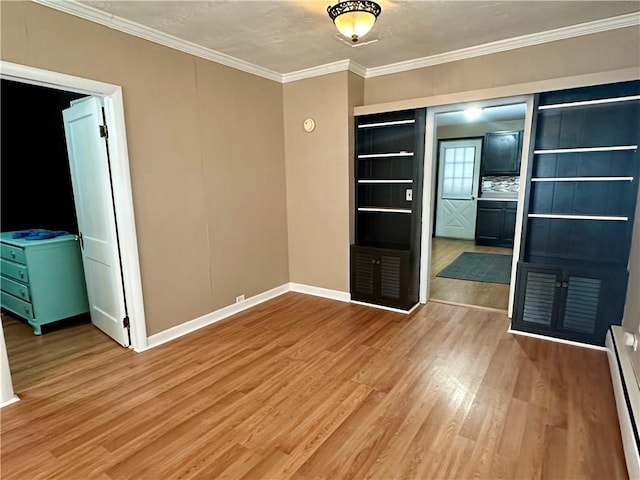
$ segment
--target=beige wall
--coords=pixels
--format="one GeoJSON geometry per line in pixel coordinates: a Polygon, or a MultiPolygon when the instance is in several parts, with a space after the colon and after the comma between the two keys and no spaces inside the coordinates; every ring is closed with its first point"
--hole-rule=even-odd
{"type": "Polygon", "coordinates": [[[573,38],[424,68],[400,73],[370,78],[365,81],[365,105],[498,87],[571,76],[595,73],[628,68],[640,68],[640,29],[636,27],[621,29],[573,38]]]}
{"type": "Polygon", "coordinates": [[[349,233],[350,197],[349,114],[348,110],[349,82],[349,72],[341,72],[284,84],[284,124],[289,245],[289,263],[290,281],[325,288],[342,291],[349,291],[349,233]],[[311,133],[306,133],[301,126],[305,118],[314,118],[317,128],[311,133]]]}
{"type": "Polygon", "coordinates": [[[119,85],[123,90],[134,203],[148,333],[154,334],[232,303],[239,294],[250,296],[288,282],[288,265],[282,99],[282,85],[210,62],[29,2],[1,2],[1,56],[3,60],[119,85]]]}
{"type": "Polygon", "coordinates": [[[491,132],[513,130],[522,130],[524,127],[524,118],[521,120],[501,121],[491,122],[482,122],[466,124],[437,127],[437,139],[449,139],[482,136],[487,132],[491,132]]]}

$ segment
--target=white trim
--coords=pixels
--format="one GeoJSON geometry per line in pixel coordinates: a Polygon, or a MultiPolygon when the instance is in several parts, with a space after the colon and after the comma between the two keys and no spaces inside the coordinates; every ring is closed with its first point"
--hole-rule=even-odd
{"type": "Polygon", "coordinates": [[[632,182],[635,177],[557,177],[553,178],[549,177],[539,177],[537,178],[531,178],[531,182],[577,182],[600,181],[627,181],[632,182]]]}
{"type": "MultiPolygon", "coordinates": [[[[120,86],[12,63],[0,60],[0,77],[35,85],[102,96],[105,101],[105,113],[110,134],[109,145],[114,182],[114,200],[121,251],[124,287],[130,318],[131,346],[135,349],[144,349],[147,344],[146,326],[135,221],[131,190],[128,153],[126,142],[126,132],[122,91],[120,86]]],[[[1,374],[11,375],[2,369],[1,374]]]]}
{"type": "Polygon", "coordinates": [[[120,17],[112,15],[88,5],[71,0],[32,0],[38,4],[97,23],[116,30],[201,58],[274,81],[281,83],[283,77],[280,73],[196,44],[173,36],[120,17]]]}
{"type": "Polygon", "coordinates": [[[313,67],[301,70],[285,73],[281,75],[281,83],[288,83],[301,80],[344,71],[349,71],[362,77],[366,77],[366,68],[359,64],[348,59],[338,61],[313,67]]]}
{"type": "Polygon", "coordinates": [[[0,404],[0,408],[3,408],[7,406],[15,403],[20,401],[20,399],[17,395],[13,395],[13,397],[8,400],[1,403],[0,404]]]}
{"type": "Polygon", "coordinates": [[[343,302],[350,302],[350,293],[341,291],[328,289],[324,288],[291,282],[289,286],[290,291],[335,300],[343,302]]]}
{"type": "Polygon", "coordinates": [[[360,184],[409,184],[413,183],[413,180],[358,180],[359,185],[360,184]]]}
{"type": "Polygon", "coordinates": [[[362,124],[358,125],[359,129],[365,128],[369,128],[389,126],[393,126],[409,124],[414,124],[416,119],[411,119],[409,120],[404,120],[394,121],[382,122],[366,124],[362,124]]]}
{"type": "Polygon", "coordinates": [[[399,213],[408,214],[412,213],[412,209],[407,209],[385,208],[363,207],[356,209],[361,212],[366,212],[389,213],[399,213]]]}
{"type": "Polygon", "coordinates": [[[527,215],[530,218],[538,218],[557,219],[580,220],[591,220],[614,221],[628,221],[628,216],[611,216],[589,215],[582,215],[560,214],[537,214],[531,213],[527,215]]]}
{"type": "MultiPolygon", "coordinates": [[[[625,348],[623,344],[619,346],[620,364],[616,352],[616,343],[614,337],[623,328],[613,325],[614,335],[609,331],[606,336],[606,342],[612,385],[615,397],[618,417],[627,469],[630,479],[640,479],[640,456],[639,447],[636,442],[632,424],[631,414],[625,398],[624,387],[627,383],[627,378],[631,382],[635,382],[633,368],[628,359],[620,350],[625,348]],[[623,373],[624,381],[620,373],[621,369],[623,373]]],[[[640,388],[635,384],[627,387],[632,406],[637,405],[639,411],[633,413],[640,416],[640,388]]],[[[640,421],[640,417],[637,417],[636,426],[640,421]]]]}
{"type": "MultiPolygon", "coordinates": [[[[522,234],[524,218],[525,192],[526,188],[519,188],[516,209],[516,220],[512,262],[509,294],[508,303],[508,317],[512,319],[514,310],[517,270],[522,241],[522,234]]],[[[527,97],[524,130],[526,133],[523,137],[522,153],[520,173],[520,178],[527,179],[528,166],[531,160],[530,147],[532,141],[531,134],[533,126],[534,104],[534,97],[531,95],[527,97]]]]}
{"type": "Polygon", "coordinates": [[[418,307],[422,305],[420,302],[416,303],[411,309],[407,310],[403,310],[391,307],[375,304],[358,301],[354,300],[350,300],[350,303],[363,306],[384,310],[402,314],[408,315],[414,312],[418,307]]]}
{"type": "Polygon", "coordinates": [[[543,110],[575,107],[591,105],[596,105],[640,100],[640,95],[635,95],[631,96],[608,98],[592,100],[572,102],[556,104],[544,105],[538,107],[538,110],[543,110]]]}
{"type": "Polygon", "coordinates": [[[374,158],[397,157],[405,157],[412,156],[415,154],[412,152],[399,152],[395,153],[390,153],[368,154],[359,154],[357,158],[360,159],[374,158]]]}
{"type": "Polygon", "coordinates": [[[510,326],[506,332],[515,335],[524,336],[552,342],[564,344],[574,346],[602,351],[607,351],[607,348],[595,345],[588,344],[574,341],[567,340],[559,338],[542,335],[526,332],[515,330],[514,331],[510,326]]]}
{"type": "Polygon", "coordinates": [[[158,346],[215,323],[236,314],[286,293],[290,290],[289,284],[285,284],[262,293],[248,298],[244,301],[234,304],[228,306],[168,329],[156,334],[149,336],[147,347],[142,349],[133,349],[139,353],[158,346]]]}
{"type": "Polygon", "coordinates": [[[365,78],[369,78],[407,71],[482,56],[565,39],[617,29],[640,25],[640,12],[633,12],[628,14],[618,16],[532,34],[521,36],[447,52],[430,56],[368,69],[365,78]]]}
{"type": "Polygon", "coordinates": [[[570,148],[554,149],[538,150],[534,150],[534,154],[552,154],[594,152],[617,151],[637,150],[638,145],[622,145],[620,146],[613,146],[591,147],[570,148]]]}

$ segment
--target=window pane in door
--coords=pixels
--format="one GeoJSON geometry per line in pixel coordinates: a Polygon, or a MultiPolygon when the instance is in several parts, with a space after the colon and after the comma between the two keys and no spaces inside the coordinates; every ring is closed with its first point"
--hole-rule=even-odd
{"type": "Polygon", "coordinates": [[[473,191],[473,179],[475,155],[475,147],[464,146],[466,147],[445,147],[443,175],[442,183],[443,185],[442,198],[465,199],[471,198],[473,191]]]}

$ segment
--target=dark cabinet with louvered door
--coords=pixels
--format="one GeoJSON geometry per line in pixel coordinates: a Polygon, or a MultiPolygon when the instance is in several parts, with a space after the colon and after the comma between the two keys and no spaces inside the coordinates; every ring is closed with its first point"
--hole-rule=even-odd
{"type": "Polygon", "coordinates": [[[410,287],[410,270],[409,266],[410,250],[396,250],[381,248],[364,247],[351,245],[351,296],[353,300],[374,303],[395,308],[408,309],[417,302],[415,294],[410,287]]]}
{"type": "Polygon", "coordinates": [[[554,336],[571,340],[602,345],[609,327],[611,318],[621,318],[624,302],[628,274],[625,268],[596,269],[569,267],[548,267],[519,262],[516,292],[518,297],[514,314],[513,325],[519,330],[542,334],[553,332],[554,336]]]}

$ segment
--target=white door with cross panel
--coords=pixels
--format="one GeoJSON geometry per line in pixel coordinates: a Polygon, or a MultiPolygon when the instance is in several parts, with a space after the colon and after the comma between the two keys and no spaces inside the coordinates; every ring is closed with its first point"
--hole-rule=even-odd
{"type": "Polygon", "coordinates": [[[444,140],[440,142],[439,153],[438,182],[436,216],[436,236],[463,239],[474,239],[477,208],[477,195],[479,184],[480,160],[482,139],[472,139],[470,140],[444,140]]]}

